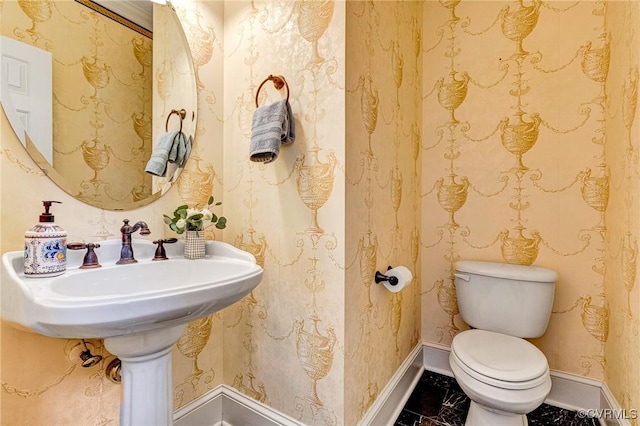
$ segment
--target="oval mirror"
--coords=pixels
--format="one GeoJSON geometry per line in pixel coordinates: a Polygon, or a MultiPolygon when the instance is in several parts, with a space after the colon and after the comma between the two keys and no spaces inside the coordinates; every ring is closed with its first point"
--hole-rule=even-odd
{"type": "Polygon", "coordinates": [[[93,206],[109,210],[130,210],[149,204],[165,193],[176,180],[188,157],[196,128],[197,91],[192,58],[182,26],[173,7],[145,1],[92,1],[86,0],[64,1],[45,0],[5,2],[2,8],[2,63],[0,101],[18,138],[45,174],[65,191],[77,199],[93,206]],[[159,146],[179,149],[162,151],[159,146]],[[173,138],[181,131],[185,138],[173,138]]]}

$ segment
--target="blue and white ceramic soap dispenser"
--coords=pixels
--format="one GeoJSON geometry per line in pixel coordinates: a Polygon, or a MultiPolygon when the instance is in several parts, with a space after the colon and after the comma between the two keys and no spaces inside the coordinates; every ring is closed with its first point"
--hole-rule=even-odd
{"type": "Polygon", "coordinates": [[[58,201],[43,201],[45,212],[40,215],[39,223],[25,233],[24,272],[27,277],[49,277],[63,274],[66,270],[66,266],[67,232],[54,223],[54,215],[49,212],[52,203],[62,203],[58,201]]]}

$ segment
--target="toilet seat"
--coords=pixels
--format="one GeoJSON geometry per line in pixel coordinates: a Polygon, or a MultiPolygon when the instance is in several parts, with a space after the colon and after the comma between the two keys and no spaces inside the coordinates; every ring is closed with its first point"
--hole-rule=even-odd
{"type": "Polygon", "coordinates": [[[524,339],[484,330],[473,329],[462,332],[455,336],[451,346],[451,354],[453,359],[462,370],[474,379],[492,386],[505,389],[530,389],[543,384],[549,376],[549,370],[546,358],[540,350],[524,339]]]}

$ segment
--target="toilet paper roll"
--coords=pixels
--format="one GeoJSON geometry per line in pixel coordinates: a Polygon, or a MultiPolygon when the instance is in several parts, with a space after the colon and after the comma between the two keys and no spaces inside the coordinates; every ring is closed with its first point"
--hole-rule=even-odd
{"type": "Polygon", "coordinates": [[[384,281],[383,284],[389,291],[394,292],[398,292],[411,282],[413,277],[411,271],[407,268],[403,266],[398,266],[386,271],[385,274],[387,276],[392,276],[398,278],[398,283],[395,285],[391,285],[388,281],[384,281]]]}

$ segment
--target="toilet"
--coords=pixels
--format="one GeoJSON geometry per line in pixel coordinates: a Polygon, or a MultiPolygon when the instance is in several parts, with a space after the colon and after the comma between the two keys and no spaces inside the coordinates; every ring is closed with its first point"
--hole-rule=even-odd
{"type": "Polygon", "coordinates": [[[526,415],[541,405],[551,390],[551,381],[547,359],[543,353],[524,338],[540,337],[545,331],[549,321],[554,297],[555,285],[558,276],[555,271],[539,267],[477,261],[461,261],[456,263],[454,276],[460,316],[472,328],[456,335],[452,341],[449,363],[458,384],[471,401],[465,426],[524,426],[528,424],[526,415]]]}

